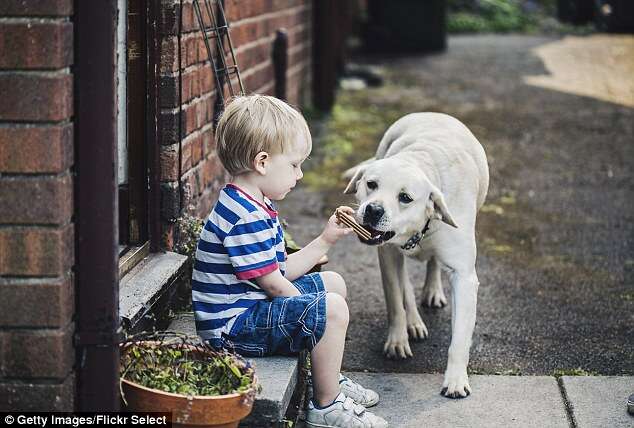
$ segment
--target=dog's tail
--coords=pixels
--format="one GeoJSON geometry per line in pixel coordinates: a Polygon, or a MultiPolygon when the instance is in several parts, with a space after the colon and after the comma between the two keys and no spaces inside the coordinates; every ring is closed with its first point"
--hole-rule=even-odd
{"type": "Polygon", "coordinates": [[[346,180],[350,180],[354,175],[359,168],[376,160],[376,159],[377,158],[373,157],[371,158],[366,160],[348,169],[342,174],[342,178],[346,180]]]}

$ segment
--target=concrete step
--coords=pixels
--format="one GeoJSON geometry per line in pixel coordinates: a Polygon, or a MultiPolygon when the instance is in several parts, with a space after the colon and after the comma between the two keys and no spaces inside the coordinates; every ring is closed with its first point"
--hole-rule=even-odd
{"type": "Polygon", "coordinates": [[[182,277],[185,273],[187,262],[186,256],[170,252],[163,253],[151,253],[120,279],[119,288],[119,309],[122,326],[126,332],[131,333],[142,331],[150,331],[154,327],[161,329],[161,320],[166,317],[170,302],[176,291],[182,277]]]}
{"type": "MultiPolygon", "coordinates": [[[[261,393],[256,397],[252,413],[243,421],[240,426],[253,428],[262,427],[280,426],[285,417],[299,378],[300,366],[298,357],[289,357],[276,356],[260,358],[248,358],[254,364],[258,380],[262,387],[261,393]]],[[[172,320],[168,330],[183,333],[194,336],[196,335],[193,313],[180,313],[172,320]]]]}

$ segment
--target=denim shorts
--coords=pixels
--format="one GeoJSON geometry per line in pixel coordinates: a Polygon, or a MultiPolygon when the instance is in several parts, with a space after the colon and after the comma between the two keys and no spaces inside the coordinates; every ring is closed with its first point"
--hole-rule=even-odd
{"type": "Polygon", "coordinates": [[[228,334],[223,334],[222,346],[248,357],[254,357],[270,355],[290,355],[295,354],[302,350],[312,350],[321,338],[325,330],[326,322],[326,292],[320,273],[312,273],[303,276],[292,282],[295,287],[300,291],[301,295],[290,297],[279,297],[258,301],[244,316],[241,328],[228,334]]]}

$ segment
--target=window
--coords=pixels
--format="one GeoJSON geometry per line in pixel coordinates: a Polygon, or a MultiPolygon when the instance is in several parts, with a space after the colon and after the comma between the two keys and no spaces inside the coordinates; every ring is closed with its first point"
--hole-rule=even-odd
{"type": "Polygon", "coordinates": [[[121,277],[149,253],[148,205],[148,148],[146,132],[147,116],[147,75],[146,22],[146,5],[144,0],[118,0],[117,49],[117,77],[118,113],[117,119],[118,139],[119,244],[119,273],[121,277]]]}

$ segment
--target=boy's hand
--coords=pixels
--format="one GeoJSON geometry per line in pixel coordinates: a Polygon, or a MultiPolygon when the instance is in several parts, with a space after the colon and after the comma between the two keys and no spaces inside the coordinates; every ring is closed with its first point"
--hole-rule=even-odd
{"type": "MultiPolygon", "coordinates": [[[[329,245],[335,244],[340,238],[354,231],[350,228],[345,226],[339,222],[334,214],[329,218],[327,225],[319,237],[329,245]]],[[[354,211],[351,207],[344,206],[337,208],[350,215],[354,215],[354,211]]]]}

